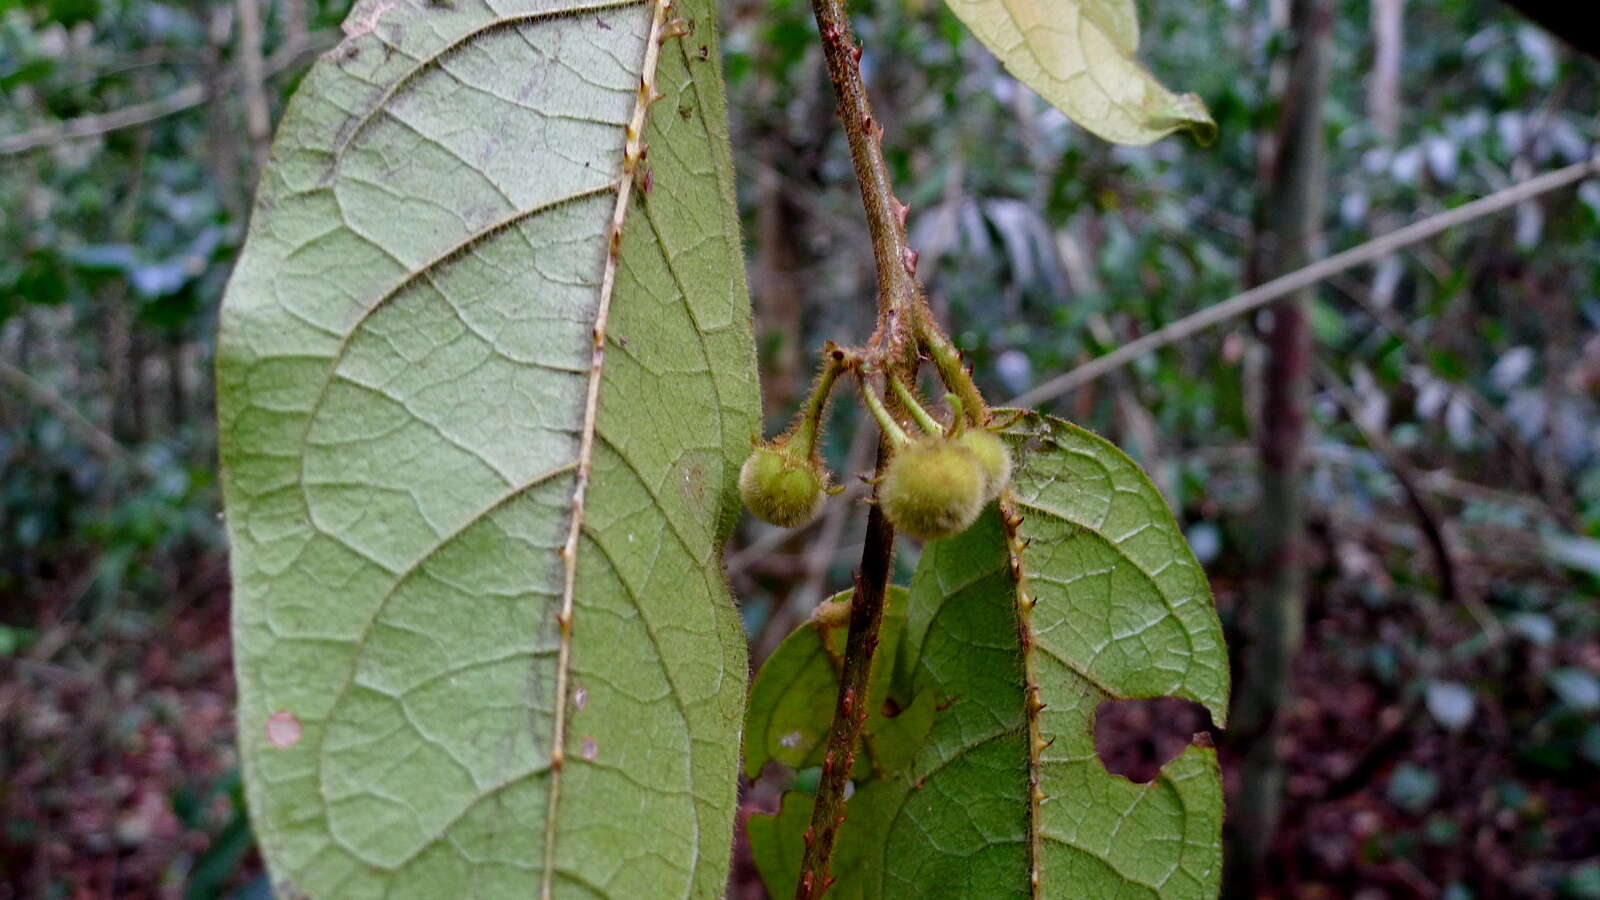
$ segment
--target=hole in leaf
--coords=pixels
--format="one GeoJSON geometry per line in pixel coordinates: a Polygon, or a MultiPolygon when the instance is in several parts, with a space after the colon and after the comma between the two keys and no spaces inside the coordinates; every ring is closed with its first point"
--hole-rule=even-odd
{"type": "Polygon", "coordinates": [[[1200,740],[1209,743],[1209,731],[1212,725],[1209,711],[1199,703],[1172,697],[1144,700],[1104,701],[1097,707],[1094,731],[1096,753],[1107,771],[1138,783],[1147,783],[1154,780],[1163,766],[1179,756],[1189,744],[1200,740]]]}

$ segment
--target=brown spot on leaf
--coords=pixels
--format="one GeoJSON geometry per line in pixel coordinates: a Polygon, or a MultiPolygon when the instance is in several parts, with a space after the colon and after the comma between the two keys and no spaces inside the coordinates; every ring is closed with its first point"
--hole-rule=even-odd
{"type": "Polygon", "coordinates": [[[684,473],[684,490],[687,496],[700,505],[704,505],[706,497],[706,481],[703,467],[697,463],[690,466],[684,473]]]}
{"type": "Polygon", "coordinates": [[[372,32],[377,26],[383,15],[398,5],[390,0],[376,0],[353,12],[341,26],[347,40],[358,38],[372,32]]]}
{"type": "Polygon", "coordinates": [[[296,716],[286,711],[280,711],[271,715],[266,722],[266,734],[269,741],[275,748],[286,749],[294,746],[300,741],[303,731],[302,725],[296,716]]]}

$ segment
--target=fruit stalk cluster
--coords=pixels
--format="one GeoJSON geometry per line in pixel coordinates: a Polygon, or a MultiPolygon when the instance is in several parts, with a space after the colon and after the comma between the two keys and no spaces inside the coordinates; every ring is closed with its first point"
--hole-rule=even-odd
{"type": "MultiPolygon", "coordinates": [[[[989,415],[964,369],[956,365],[957,383],[977,404],[966,403],[954,389],[944,397],[950,410],[947,422],[939,420],[897,375],[871,372],[863,354],[844,351],[830,344],[824,351],[822,368],[811,393],[790,429],[781,436],[756,445],[741,469],[740,489],[744,502],[758,518],[783,527],[801,526],[814,517],[828,492],[838,492],[818,453],[818,440],[830,393],[842,372],[854,373],[863,404],[879,425],[890,454],[877,481],[877,502],[895,529],[925,541],[949,538],[969,528],[986,504],[996,499],[1009,483],[1013,461],[1003,440],[990,429],[989,415]],[[890,411],[879,385],[885,385],[896,406],[908,417],[903,424],[890,411]]],[[[936,366],[941,376],[949,379],[944,366],[936,366]]]]}

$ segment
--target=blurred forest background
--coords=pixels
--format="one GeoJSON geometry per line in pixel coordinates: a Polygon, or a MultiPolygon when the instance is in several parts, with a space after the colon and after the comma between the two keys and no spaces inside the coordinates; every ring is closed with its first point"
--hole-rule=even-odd
{"type": "MultiPolygon", "coordinates": [[[[1323,281],[1308,296],[1227,321],[1070,390],[1036,389],[1029,400],[1110,436],[1152,471],[1208,569],[1234,651],[1240,727],[1216,734],[1230,797],[1230,843],[1260,875],[1229,882],[1234,895],[1322,898],[1600,898],[1600,235],[1600,179],[1556,189],[1323,281]],[[1302,578],[1277,579],[1268,552],[1303,519],[1302,578]],[[1273,438],[1304,421],[1304,451],[1274,482],[1273,438]],[[1307,324],[1308,354],[1282,342],[1292,319],[1307,324]],[[1285,391],[1285,360],[1310,386],[1285,391]]],[[[276,117],[313,58],[336,43],[347,0],[0,0],[0,898],[267,897],[241,801],[233,743],[227,571],[216,486],[210,353],[216,313],[276,117]]],[[[1291,267],[1288,260],[1342,250],[1597,153],[1600,64],[1493,0],[1323,0],[1326,85],[1288,73],[1311,36],[1291,28],[1288,2],[1142,2],[1144,58],[1167,85],[1201,94],[1221,128],[1213,147],[1174,137],[1147,148],[1112,147],[1086,134],[1018,85],[936,0],[885,0],[856,9],[867,75],[934,305],[966,348],[991,401],[1014,396],[1291,267]],[[1274,242],[1285,201],[1274,175],[1292,112],[1321,102],[1321,119],[1299,135],[1322,148],[1303,210],[1320,239],[1298,251],[1274,242]]],[[[806,4],[731,0],[722,9],[733,135],[771,430],[794,408],[821,340],[859,341],[870,328],[871,261],[860,205],[806,4]]],[[[785,532],[746,521],[728,555],[757,661],[824,596],[848,585],[864,521],[859,505],[836,503],[811,528],[785,532]]],[[[1167,701],[1106,709],[1100,733],[1109,766],[1143,780],[1209,722],[1194,707],[1167,701]]],[[[868,469],[872,430],[833,428],[831,466],[842,473],[868,469]]],[[[747,789],[746,811],[771,809],[784,776],[770,775],[747,789]]],[[[762,896],[747,865],[736,870],[732,897],[762,896]]]]}

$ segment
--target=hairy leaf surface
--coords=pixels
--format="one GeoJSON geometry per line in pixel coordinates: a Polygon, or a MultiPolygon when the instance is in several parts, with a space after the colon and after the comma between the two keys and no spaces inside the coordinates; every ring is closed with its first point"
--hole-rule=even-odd
{"type": "Polygon", "coordinates": [[[1083,127],[1106,140],[1123,144],[1145,145],[1179,129],[1191,129],[1202,142],[1210,143],[1216,128],[1202,101],[1194,94],[1174,94],[1161,85],[1135,57],[1139,36],[1135,0],[946,0],[950,8],[999,59],[1012,74],[1083,127]]]}
{"type": "MultiPolygon", "coordinates": [[[[1221,789],[1214,751],[1193,745],[1144,786],[1108,773],[1094,752],[1093,721],[1097,704],[1112,698],[1184,697],[1206,705],[1219,723],[1225,718],[1228,681],[1226,657],[1207,582],[1161,497],[1136,465],[1107,441],[1060,420],[1029,412],[1004,432],[1018,459],[1009,504],[1022,518],[1013,544],[994,505],[963,535],[926,545],[914,577],[904,633],[895,659],[879,658],[874,666],[895,666],[895,694],[932,691],[937,710],[928,738],[904,774],[859,784],[838,842],[856,848],[834,865],[844,897],[994,896],[1209,898],[1220,884],[1221,789]]],[[[788,875],[790,855],[769,845],[796,843],[810,800],[793,794],[778,817],[750,824],[762,870],[788,875]]]]}
{"type": "Polygon", "coordinates": [[[712,10],[707,0],[686,0],[668,12],[660,2],[362,0],[345,24],[346,40],[316,64],[285,114],[258,197],[247,244],[224,301],[218,359],[221,448],[234,586],[241,750],[253,820],[279,893],[345,900],[368,897],[711,896],[721,892],[727,870],[746,674],[743,635],[721,574],[720,547],[737,512],[736,469],[757,426],[758,401],[712,10]]]}

